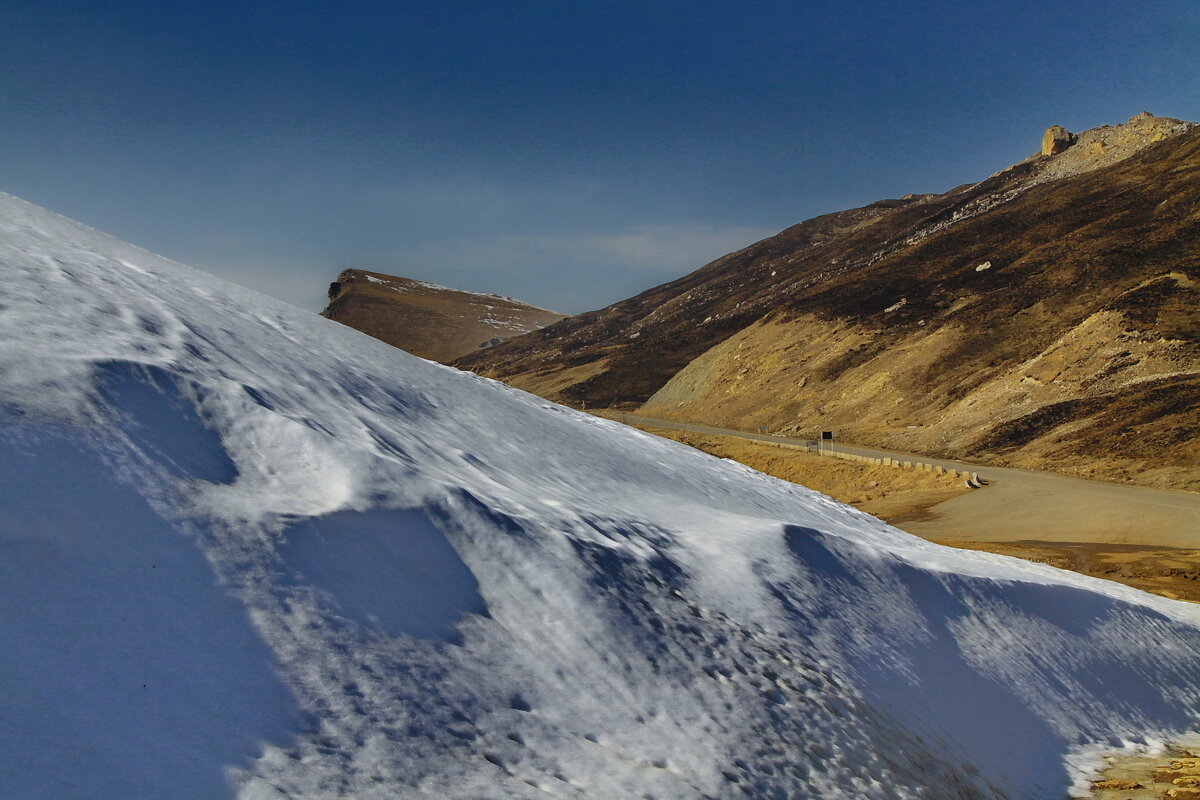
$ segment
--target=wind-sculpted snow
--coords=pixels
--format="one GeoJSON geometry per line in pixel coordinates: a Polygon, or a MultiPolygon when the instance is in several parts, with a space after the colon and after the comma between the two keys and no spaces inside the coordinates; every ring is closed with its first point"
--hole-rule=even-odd
{"type": "Polygon", "coordinates": [[[1200,706],[1200,616],[1194,607],[1034,564],[929,545],[816,493],[394,350],[352,330],[142,251],[5,195],[0,198],[0,447],[3,451],[0,528],[0,682],[0,796],[7,798],[648,798],[1050,798],[1064,795],[1090,752],[1194,731],[1200,706]]]}

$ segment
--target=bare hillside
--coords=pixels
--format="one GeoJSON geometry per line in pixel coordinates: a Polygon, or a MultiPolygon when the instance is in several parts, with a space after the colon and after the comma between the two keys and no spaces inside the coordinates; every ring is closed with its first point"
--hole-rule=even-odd
{"type": "Polygon", "coordinates": [[[1200,489],[1200,129],[1188,123],[1142,114],[1121,125],[1083,132],[1048,131],[1043,151],[976,184],[933,195],[911,195],[809,220],[631,299],[466,357],[457,364],[567,403],[642,408],[647,414],[738,427],[765,425],[802,435],[827,428],[863,444],[1182,488],[1200,489]]]}

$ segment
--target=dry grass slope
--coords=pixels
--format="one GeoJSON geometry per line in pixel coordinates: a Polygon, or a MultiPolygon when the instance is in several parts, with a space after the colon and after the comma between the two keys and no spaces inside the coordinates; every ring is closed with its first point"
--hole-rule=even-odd
{"type": "Polygon", "coordinates": [[[1082,133],[1074,146],[1054,156],[1036,156],[980,182],[937,195],[912,195],[810,220],[703,267],[694,273],[602,310],[583,314],[464,358],[456,363],[570,404],[643,410],[646,415],[741,428],[763,425],[802,436],[830,427],[858,444],[1172,488],[1200,490],[1200,128],[1173,120],[1139,115],[1126,124],[1082,133]]]}

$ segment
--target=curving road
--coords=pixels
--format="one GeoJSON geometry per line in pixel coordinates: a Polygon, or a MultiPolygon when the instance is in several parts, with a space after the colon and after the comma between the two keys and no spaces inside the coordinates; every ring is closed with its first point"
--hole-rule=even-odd
{"type": "MultiPolygon", "coordinates": [[[[898,458],[977,473],[990,484],[984,489],[961,495],[898,523],[900,527],[924,538],[948,540],[1086,542],[1200,548],[1200,494],[1094,481],[1052,473],[975,464],[837,443],[836,450],[868,456],[898,458]]],[[[712,435],[729,436],[805,448],[804,441],[768,434],[754,433],[628,414],[609,414],[618,421],[712,435]]]]}

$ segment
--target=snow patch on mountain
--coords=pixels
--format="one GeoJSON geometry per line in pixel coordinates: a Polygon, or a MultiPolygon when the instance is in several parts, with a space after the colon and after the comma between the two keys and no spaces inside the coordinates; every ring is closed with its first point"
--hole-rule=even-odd
{"type": "Polygon", "coordinates": [[[0,464],[0,580],[1,680],[10,690],[0,710],[0,795],[7,797],[385,798],[1050,797],[1064,794],[1098,748],[1147,743],[1199,727],[1200,610],[1191,606],[1043,566],[927,544],[815,492],[393,349],[355,331],[169,261],[3,194],[0,198],[0,464]]]}

